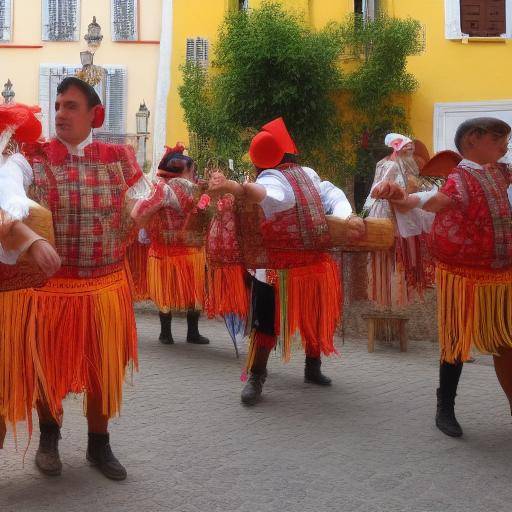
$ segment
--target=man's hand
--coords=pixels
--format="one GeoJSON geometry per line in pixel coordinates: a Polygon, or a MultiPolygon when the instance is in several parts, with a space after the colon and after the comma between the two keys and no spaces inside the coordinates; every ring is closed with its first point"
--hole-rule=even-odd
{"type": "Polygon", "coordinates": [[[208,190],[210,191],[222,193],[228,192],[227,188],[229,180],[226,177],[221,171],[214,171],[210,176],[209,181],[209,185],[208,190]]]}
{"type": "Polygon", "coordinates": [[[61,265],[61,261],[59,256],[51,244],[47,241],[43,239],[39,239],[32,244],[27,251],[27,257],[30,262],[34,264],[48,277],[50,277],[58,271],[61,265]]]}
{"type": "Polygon", "coordinates": [[[358,240],[364,237],[366,233],[366,227],[363,219],[355,215],[351,215],[348,220],[347,239],[350,243],[358,240]]]}
{"type": "Polygon", "coordinates": [[[166,182],[163,180],[159,180],[155,186],[151,195],[151,196],[145,199],[141,199],[136,202],[130,214],[132,218],[139,227],[143,227],[148,223],[152,216],[164,206],[166,182]]]}
{"type": "Polygon", "coordinates": [[[396,184],[388,181],[383,181],[374,187],[371,193],[371,197],[375,199],[394,200],[399,200],[406,199],[406,193],[403,188],[396,184]]]}

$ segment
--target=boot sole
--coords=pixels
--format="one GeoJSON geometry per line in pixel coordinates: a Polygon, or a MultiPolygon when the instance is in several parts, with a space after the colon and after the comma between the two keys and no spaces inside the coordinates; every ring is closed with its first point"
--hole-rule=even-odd
{"type": "Polygon", "coordinates": [[[241,403],[246,406],[253,406],[260,402],[262,398],[261,395],[253,399],[245,399],[241,398],[241,403]]]}
{"type": "Polygon", "coordinates": [[[315,384],[317,385],[327,387],[325,386],[330,386],[332,385],[332,381],[328,382],[320,382],[306,378],[305,377],[304,382],[310,384],[315,384]]]}
{"type": "Polygon", "coordinates": [[[454,438],[458,438],[462,437],[463,433],[464,432],[454,432],[448,431],[440,427],[437,421],[435,422],[437,429],[447,436],[454,438]]]}
{"type": "Polygon", "coordinates": [[[112,473],[108,473],[110,472],[104,470],[96,461],[92,459],[87,455],[86,458],[90,465],[90,466],[94,467],[100,472],[107,478],[111,480],[118,481],[122,481],[126,479],[127,478],[127,474],[121,475],[112,473]]]}
{"type": "Polygon", "coordinates": [[[203,341],[189,340],[187,339],[186,343],[201,345],[207,345],[211,342],[209,341],[203,341]]]}
{"type": "Polygon", "coordinates": [[[169,345],[174,344],[174,340],[169,340],[165,338],[159,338],[160,343],[161,343],[165,345],[169,345]]]}
{"type": "Polygon", "coordinates": [[[53,470],[51,470],[43,468],[36,463],[36,466],[41,473],[47,476],[53,477],[60,476],[61,476],[62,472],[62,468],[53,470]]]}

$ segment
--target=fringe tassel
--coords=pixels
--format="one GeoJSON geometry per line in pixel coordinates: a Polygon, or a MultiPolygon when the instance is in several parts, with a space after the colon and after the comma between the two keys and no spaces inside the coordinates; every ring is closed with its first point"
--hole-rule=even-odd
{"type": "Polygon", "coordinates": [[[134,242],[127,249],[126,257],[127,265],[131,275],[131,279],[133,299],[136,302],[147,300],[149,297],[147,282],[147,269],[148,261],[149,245],[136,242],[134,242]]]}
{"type": "Polygon", "coordinates": [[[249,292],[246,282],[246,271],[244,267],[240,265],[228,265],[224,266],[209,266],[207,272],[207,285],[206,308],[207,314],[209,318],[220,317],[230,314],[235,314],[241,318],[247,318],[249,310],[249,292]]]}
{"type": "Polygon", "coordinates": [[[284,347],[283,357],[285,361],[290,358],[291,346],[291,340],[296,333],[300,333],[304,350],[308,353],[322,353],[326,355],[337,354],[333,341],[335,330],[341,319],[343,298],[339,267],[331,257],[327,256],[317,264],[304,267],[293,268],[288,270],[286,291],[287,301],[286,334],[282,333],[283,339],[288,340],[284,347]]]}
{"type": "Polygon", "coordinates": [[[122,401],[122,390],[126,367],[137,368],[137,335],[131,294],[125,271],[121,271],[104,277],[89,279],[53,278],[43,288],[34,290],[35,334],[38,355],[47,384],[46,402],[55,418],[59,420],[62,413],[62,401],[68,393],[79,393],[100,388],[102,397],[102,414],[110,418],[120,413],[122,401]]]}
{"type": "MultiPolygon", "coordinates": [[[[32,409],[36,399],[36,391],[35,378],[36,372],[33,331],[34,327],[34,318],[32,305],[33,295],[31,290],[20,290],[0,293],[0,447],[1,449],[6,432],[6,423],[12,425],[15,442],[17,437],[16,422],[27,421],[29,439],[33,431],[32,416],[32,409]]],[[[41,389],[44,393],[44,384],[41,389]]]]}
{"type": "Polygon", "coordinates": [[[152,246],[149,251],[148,268],[148,288],[149,296],[161,311],[197,309],[203,309],[205,298],[205,267],[206,263],[204,248],[186,247],[182,248],[177,252],[173,252],[171,248],[165,253],[154,250],[152,246]]]}
{"type": "Polygon", "coordinates": [[[437,268],[436,273],[438,304],[438,319],[441,360],[452,363],[457,360],[467,361],[470,357],[471,349],[473,345],[481,352],[487,354],[497,354],[502,347],[512,348],[512,270],[498,271],[464,268],[458,268],[440,264],[437,268]]]}

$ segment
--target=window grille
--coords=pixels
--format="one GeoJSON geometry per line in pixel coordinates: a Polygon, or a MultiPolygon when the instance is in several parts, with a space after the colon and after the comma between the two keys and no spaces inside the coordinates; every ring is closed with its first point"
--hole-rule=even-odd
{"type": "Polygon", "coordinates": [[[207,66],[208,62],[209,54],[209,40],[199,37],[195,38],[187,38],[186,49],[186,62],[194,62],[200,65],[207,66]]]}
{"type": "Polygon", "coordinates": [[[249,0],[239,0],[239,10],[247,10],[249,7],[249,0]]]}
{"type": "Polygon", "coordinates": [[[138,0],[111,0],[112,37],[112,41],[119,41],[138,40],[138,0]]]}
{"type": "Polygon", "coordinates": [[[12,12],[12,0],[0,0],[0,41],[11,41],[12,12]]]}
{"type": "Polygon", "coordinates": [[[80,13],[80,0],[43,0],[43,6],[42,18],[43,22],[42,33],[42,39],[45,41],[79,41],[80,13]]]}

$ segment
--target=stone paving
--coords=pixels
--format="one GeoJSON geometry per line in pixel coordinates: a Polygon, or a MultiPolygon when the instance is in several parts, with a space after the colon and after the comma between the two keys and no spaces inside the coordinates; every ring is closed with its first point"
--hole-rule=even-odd
{"type": "Polygon", "coordinates": [[[25,438],[20,432],[20,445],[16,453],[10,436],[0,456],[0,512],[148,511],[205,512],[223,511],[242,512],[485,512],[511,510],[512,424],[506,401],[497,383],[489,357],[477,356],[477,363],[465,366],[456,407],[466,435],[457,441],[444,436],[433,425],[437,371],[437,350],[428,342],[412,342],[408,353],[400,353],[396,347],[381,345],[373,355],[366,352],[364,341],[348,340],[340,348],[343,356],[326,361],[323,368],[335,383],[326,390],[302,383],[303,359],[298,354],[287,366],[272,358],[263,402],[254,408],[245,408],[239,403],[240,367],[222,323],[202,321],[203,332],[212,338],[211,346],[203,347],[184,344],[185,322],[176,318],[174,347],[158,344],[158,316],[146,313],[138,315],[141,369],[126,390],[123,416],[112,423],[111,433],[114,450],[129,471],[129,478],[120,484],[106,480],[85,462],[86,426],[79,399],[71,398],[66,401],[61,447],[64,470],[60,479],[41,476],[33,464],[37,433],[22,464],[25,438]]]}

